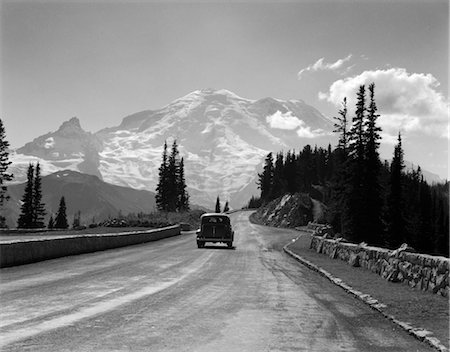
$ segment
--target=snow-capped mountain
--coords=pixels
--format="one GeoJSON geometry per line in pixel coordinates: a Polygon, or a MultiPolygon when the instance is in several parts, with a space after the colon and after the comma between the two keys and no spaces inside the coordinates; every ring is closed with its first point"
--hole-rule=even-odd
{"type": "Polygon", "coordinates": [[[29,161],[40,161],[45,174],[64,169],[69,169],[99,176],[105,181],[113,184],[154,191],[156,187],[164,140],[170,144],[176,138],[181,155],[185,158],[186,180],[192,203],[212,208],[218,194],[223,201],[229,200],[232,207],[240,207],[257,191],[255,177],[262,164],[264,157],[271,151],[299,149],[308,144],[326,145],[330,140],[333,123],[318,111],[300,100],[285,101],[269,98],[254,100],[242,98],[227,90],[204,89],[196,91],[174,101],[161,109],[144,111],[125,117],[118,127],[106,128],[94,134],[82,130],[78,118],[73,118],[66,122],[56,131],[37,138],[11,154],[16,182],[24,181],[26,168],[29,161]]]}

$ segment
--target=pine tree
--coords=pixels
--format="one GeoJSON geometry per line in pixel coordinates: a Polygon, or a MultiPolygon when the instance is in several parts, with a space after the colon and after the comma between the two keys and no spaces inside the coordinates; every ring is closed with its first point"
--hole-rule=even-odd
{"type": "Polygon", "coordinates": [[[273,157],[271,152],[266,157],[264,166],[262,174],[258,174],[258,179],[257,183],[258,187],[261,191],[261,199],[266,202],[269,201],[272,195],[273,181],[274,174],[273,157]]]}
{"type": "Polygon", "coordinates": [[[229,211],[230,210],[229,207],[229,203],[230,202],[226,201],[223,211],[225,213],[229,211]]]}
{"type": "Polygon", "coordinates": [[[67,220],[65,199],[63,195],[60,200],[59,208],[56,216],[54,228],[65,229],[69,227],[67,220]]]}
{"type": "Polygon", "coordinates": [[[38,162],[35,169],[35,173],[33,189],[33,228],[41,228],[45,227],[44,221],[44,217],[46,213],[44,204],[42,201],[42,184],[40,172],[40,165],[38,162]]]}
{"type": "Polygon", "coordinates": [[[7,172],[8,167],[12,163],[9,160],[9,153],[8,151],[9,143],[6,139],[6,135],[4,126],[2,121],[0,118],[0,208],[8,198],[9,198],[6,193],[7,191],[7,187],[4,183],[13,179],[13,175],[7,172]]]}
{"type": "Polygon", "coordinates": [[[177,209],[180,211],[188,211],[190,207],[189,204],[189,195],[186,188],[184,169],[184,158],[181,158],[181,160],[179,164],[179,170],[178,174],[179,178],[177,182],[178,186],[178,200],[177,209]]]}
{"type": "Polygon", "coordinates": [[[286,155],[284,166],[284,178],[286,182],[286,191],[291,194],[295,193],[299,190],[298,183],[297,164],[297,160],[295,154],[295,150],[294,152],[288,151],[286,155]]]}
{"type": "Polygon", "coordinates": [[[347,114],[348,110],[347,109],[347,99],[345,96],[342,103],[342,109],[337,112],[341,116],[335,117],[333,118],[337,120],[337,122],[333,124],[335,128],[334,132],[341,134],[339,135],[338,148],[342,149],[345,153],[347,151],[348,145],[348,137],[347,124],[348,126],[347,114]]]}
{"type": "Polygon", "coordinates": [[[158,210],[163,211],[168,211],[168,202],[167,204],[169,190],[168,189],[169,186],[168,181],[168,161],[167,146],[167,142],[165,141],[163,149],[162,162],[159,169],[159,180],[158,184],[156,188],[156,193],[155,197],[156,203],[158,210]]]}
{"type": "MultiPolygon", "coordinates": [[[[278,152],[276,156],[273,174],[273,185],[271,197],[270,196],[269,200],[272,200],[277,198],[284,194],[286,190],[286,182],[284,178],[284,156],[282,152],[278,152]]],[[[255,204],[255,202],[252,203],[255,204]]]]}
{"type": "Polygon", "coordinates": [[[177,210],[178,198],[179,172],[180,172],[179,163],[179,153],[177,143],[175,139],[172,145],[171,152],[168,160],[167,175],[167,210],[172,212],[177,210]]]}
{"type": "Polygon", "coordinates": [[[30,163],[28,168],[27,175],[27,181],[22,199],[21,213],[19,217],[17,227],[22,228],[32,228],[34,223],[33,200],[33,195],[34,173],[34,166],[30,163]]]}
{"type": "Polygon", "coordinates": [[[217,213],[221,213],[221,208],[219,196],[217,196],[215,208],[215,212],[217,213]]]}
{"type": "Polygon", "coordinates": [[[164,144],[162,162],[159,169],[159,181],[156,190],[156,202],[158,210],[167,212],[180,211],[188,211],[190,207],[189,204],[189,197],[185,180],[184,163],[184,158],[180,160],[177,142],[175,139],[172,145],[170,156],[168,153],[167,141],[164,144]]]}
{"type": "Polygon", "coordinates": [[[54,222],[53,215],[51,215],[47,226],[48,229],[53,229],[55,224],[54,222]]]}
{"type": "Polygon", "coordinates": [[[403,176],[404,165],[401,135],[399,132],[398,139],[398,143],[395,147],[394,154],[390,169],[390,191],[388,197],[388,202],[387,207],[388,211],[387,216],[387,227],[388,243],[393,247],[397,247],[403,243],[406,239],[405,227],[406,227],[404,215],[403,176]]]}
{"type": "Polygon", "coordinates": [[[365,150],[365,138],[364,123],[366,110],[365,103],[365,86],[361,85],[357,94],[357,102],[355,115],[352,120],[352,126],[349,133],[348,158],[346,165],[346,179],[343,215],[342,219],[343,223],[343,228],[349,239],[355,242],[360,242],[364,237],[366,218],[368,215],[365,201],[364,188],[365,150]]]}
{"type": "Polygon", "coordinates": [[[381,129],[376,123],[379,116],[377,113],[377,107],[375,101],[375,83],[369,84],[369,92],[370,102],[367,111],[367,117],[364,124],[365,128],[365,166],[362,171],[364,175],[364,192],[366,208],[365,221],[365,231],[364,238],[367,243],[374,245],[381,245],[383,228],[382,223],[382,215],[383,201],[381,197],[382,191],[379,176],[380,178],[381,163],[378,152],[381,137],[380,136],[381,129]]]}

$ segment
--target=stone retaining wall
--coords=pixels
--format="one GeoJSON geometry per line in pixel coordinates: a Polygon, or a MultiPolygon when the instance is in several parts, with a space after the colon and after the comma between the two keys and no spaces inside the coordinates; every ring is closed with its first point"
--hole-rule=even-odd
{"type": "Polygon", "coordinates": [[[87,253],[121,247],[153,241],[174,236],[180,234],[180,226],[176,225],[159,229],[110,234],[88,234],[62,238],[25,240],[5,242],[0,244],[0,267],[7,267],[30,263],[72,255],[87,253]]]}
{"type": "Polygon", "coordinates": [[[445,297],[449,297],[449,268],[450,260],[444,257],[421,254],[398,250],[394,251],[377,247],[363,246],[350,243],[340,242],[339,240],[327,239],[321,236],[313,235],[310,248],[315,250],[318,253],[323,253],[334,259],[339,259],[345,261],[353,266],[359,266],[372,271],[389,281],[406,283],[411,287],[425,291],[429,291],[435,294],[439,294],[445,297]]]}

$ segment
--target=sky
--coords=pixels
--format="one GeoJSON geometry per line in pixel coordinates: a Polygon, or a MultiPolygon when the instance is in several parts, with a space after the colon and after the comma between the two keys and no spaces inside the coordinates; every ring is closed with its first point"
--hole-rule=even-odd
{"type": "Polygon", "coordinates": [[[93,132],[120,124],[123,117],[139,111],[159,108],[195,90],[205,88],[227,89],[245,98],[256,99],[271,97],[282,99],[302,99],[329,117],[336,116],[343,98],[348,97],[350,113],[354,111],[354,96],[359,85],[374,82],[376,87],[375,95],[380,114],[379,123],[383,129],[383,139],[380,153],[383,158],[391,158],[398,131],[402,133],[406,159],[448,179],[448,55],[449,6],[447,0],[399,1],[335,1],[327,0],[311,1],[168,1],[164,2],[144,1],[7,1],[1,0],[1,116],[6,128],[7,138],[13,148],[19,147],[45,133],[56,130],[65,121],[76,115],[85,130],[93,132]]]}

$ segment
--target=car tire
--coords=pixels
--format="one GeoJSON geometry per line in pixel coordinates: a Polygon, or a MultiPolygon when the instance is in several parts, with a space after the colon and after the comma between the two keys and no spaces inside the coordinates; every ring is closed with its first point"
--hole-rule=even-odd
{"type": "Polygon", "coordinates": [[[233,243],[232,242],[228,242],[227,244],[228,248],[232,248],[233,247],[233,243]]]}

